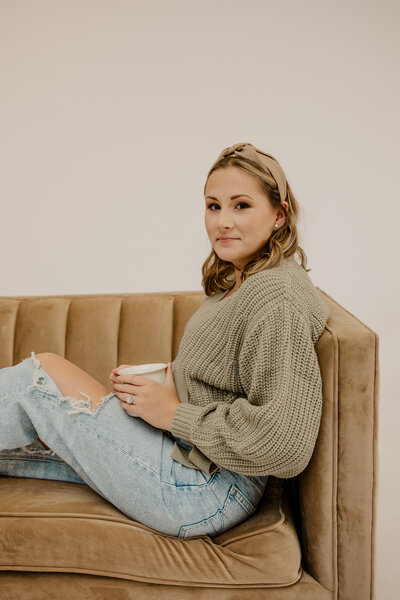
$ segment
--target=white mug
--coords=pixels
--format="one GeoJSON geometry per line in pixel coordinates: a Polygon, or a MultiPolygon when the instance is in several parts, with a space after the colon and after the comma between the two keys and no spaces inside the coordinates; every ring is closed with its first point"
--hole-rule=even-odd
{"type": "Polygon", "coordinates": [[[117,374],[135,374],[142,375],[149,378],[162,383],[165,381],[165,377],[166,375],[165,370],[168,365],[164,363],[150,363],[148,364],[134,365],[126,368],[120,369],[117,374]]]}

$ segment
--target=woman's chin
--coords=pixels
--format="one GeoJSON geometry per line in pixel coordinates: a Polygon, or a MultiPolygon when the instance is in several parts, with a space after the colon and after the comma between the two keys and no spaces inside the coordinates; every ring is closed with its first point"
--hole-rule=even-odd
{"type": "Polygon", "coordinates": [[[238,259],[232,254],[227,253],[229,252],[216,252],[216,253],[220,259],[221,260],[228,262],[234,262],[238,259]]]}
{"type": "Polygon", "coordinates": [[[231,263],[238,268],[240,268],[240,264],[242,264],[242,259],[236,256],[230,255],[227,253],[217,253],[218,256],[220,260],[231,263]]]}

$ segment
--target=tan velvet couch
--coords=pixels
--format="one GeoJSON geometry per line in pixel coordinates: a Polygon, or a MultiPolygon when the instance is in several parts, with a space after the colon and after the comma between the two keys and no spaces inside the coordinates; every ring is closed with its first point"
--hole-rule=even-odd
{"type": "MultiPolygon", "coordinates": [[[[378,419],[379,373],[378,335],[317,287],[330,309],[330,318],[316,348],[322,373],[324,402],[321,426],[313,457],[307,468],[296,478],[283,480],[271,476],[259,509],[246,521],[213,539],[203,536],[184,540],[159,533],[130,519],[85,484],[27,478],[0,477],[0,600],[72,599],[77,600],[132,599],[301,600],[365,600],[375,598],[375,549],[378,466],[378,419]]],[[[202,302],[203,292],[84,295],[0,298],[0,367],[14,365],[34,352],[54,352],[71,360],[110,388],[108,376],[112,368],[120,364],[167,362],[175,358],[186,321],[202,302]]]]}

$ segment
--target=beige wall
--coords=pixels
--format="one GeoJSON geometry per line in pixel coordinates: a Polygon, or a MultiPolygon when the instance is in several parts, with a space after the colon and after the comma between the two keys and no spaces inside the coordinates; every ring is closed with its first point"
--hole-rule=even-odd
{"type": "Polygon", "coordinates": [[[380,334],[382,371],[381,433],[381,479],[379,547],[381,598],[393,598],[395,554],[390,552],[391,537],[398,519],[399,473],[394,478],[392,458],[399,419],[397,372],[399,279],[395,248],[399,213],[397,184],[399,124],[399,2],[387,0],[292,1],[232,0],[0,0],[0,200],[1,204],[0,295],[133,292],[201,289],[201,266],[210,249],[203,221],[203,186],[208,169],[224,147],[245,140],[278,157],[301,207],[301,244],[308,256],[313,281],[380,334]],[[397,501],[382,508],[391,496],[397,501]]]}

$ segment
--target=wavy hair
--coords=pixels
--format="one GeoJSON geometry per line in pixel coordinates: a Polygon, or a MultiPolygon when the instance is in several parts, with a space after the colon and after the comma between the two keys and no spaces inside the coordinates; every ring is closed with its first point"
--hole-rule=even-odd
{"type": "MultiPolygon", "coordinates": [[[[299,245],[297,226],[299,211],[299,205],[287,181],[287,192],[285,200],[288,204],[287,212],[281,201],[277,184],[271,174],[254,162],[243,156],[232,155],[216,161],[209,171],[204,187],[204,192],[209,177],[215,170],[232,166],[239,168],[257,179],[263,191],[267,196],[273,208],[282,209],[286,215],[285,223],[279,228],[273,231],[263,247],[257,253],[244,267],[241,273],[241,279],[242,283],[251,275],[281,264],[282,260],[298,253],[300,260],[300,265],[308,272],[312,269],[307,269],[307,257],[304,251],[299,245]]],[[[213,248],[202,266],[202,286],[206,295],[209,296],[232,288],[232,285],[236,280],[234,263],[220,259],[213,248]]]]}

